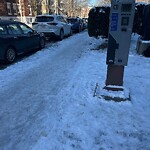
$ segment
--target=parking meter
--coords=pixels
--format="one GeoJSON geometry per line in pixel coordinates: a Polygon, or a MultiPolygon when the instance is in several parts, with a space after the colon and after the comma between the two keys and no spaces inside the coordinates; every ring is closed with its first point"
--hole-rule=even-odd
{"type": "Polygon", "coordinates": [[[133,0],[112,0],[111,6],[110,17],[109,34],[108,41],[107,58],[106,62],[108,65],[111,64],[122,66],[126,66],[128,61],[128,57],[130,45],[132,30],[133,22],[134,18],[135,6],[135,1],[133,0]]]}

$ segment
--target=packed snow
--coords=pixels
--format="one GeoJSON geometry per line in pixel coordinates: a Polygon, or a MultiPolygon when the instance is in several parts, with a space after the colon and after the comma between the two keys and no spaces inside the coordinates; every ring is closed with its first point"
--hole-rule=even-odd
{"type": "Polygon", "coordinates": [[[104,100],[103,97],[98,97],[94,95],[96,84],[100,85],[102,88],[105,83],[107,67],[106,62],[106,46],[101,46],[106,44],[105,39],[95,39],[88,36],[87,32],[82,32],[84,33],[77,34],[62,41],[53,44],[21,61],[15,63],[0,71],[0,150],[100,150],[136,150],[150,150],[150,63],[150,59],[137,54],[135,49],[138,36],[132,34],[132,38],[128,65],[125,69],[124,80],[124,87],[129,89],[131,100],[122,102],[108,101],[104,100]]]}

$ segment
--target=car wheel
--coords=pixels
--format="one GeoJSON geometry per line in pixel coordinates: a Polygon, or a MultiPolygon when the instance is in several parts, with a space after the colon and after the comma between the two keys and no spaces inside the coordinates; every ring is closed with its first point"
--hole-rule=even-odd
{"type": "Polygon", "coordinates": [[[45,40],[46,39],[42,38],[40,40],[40,49],[44,48],[45,46],[45,40]]]}
{"type": "Polygon", "coordinates": [[[64,31],[61,29],[60,31],[59,40],[63,40],[64,36],[64,31]]]}
{"type": "Polygon", "coordinates": [[[9,47],[6,51],[5,55],[5,59],[7,63],[11,63],[15,61],[16,57],[16,52],[14,48],[9,47]]]}

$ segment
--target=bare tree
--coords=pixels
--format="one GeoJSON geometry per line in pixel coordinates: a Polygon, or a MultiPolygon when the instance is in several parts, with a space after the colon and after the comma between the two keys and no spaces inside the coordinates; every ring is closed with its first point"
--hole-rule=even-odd
{"type": "Polygon", "coordinates": [[[111,3],[111,0],[103,0],[99,1],[101,0],[96,0],[96,6],[100,6],[107,5],[111,3]]]}
{"type": "Polygon", "coordinates": [[[89,0],[76,0],[76,2],[75,11],[74,9],[76,16],[81,16],[82,9],[83,9],[88,7],[89,0]]]}
{"type": "Polygon", "coordinates": [[[70,17],[76,16],[80,16],[82,8],[88,7],[88,2],[91,0],[61,0],[61,1],[63,5],[62,4],[62,9],[65,14],[67,14],[67,16],[72,16],[70,17]]]}
{"type": "MultiPolygon", "coordinates": [[[[29,4],[31,5],[31,8],[33,12],[33,16],[34,14],[35,16],[41,14],[42,14],[42,2],[45,0],[29,0],[29,4]]],[[[47,0],[47,2],[46,0],[48,8],[49,10],[49,14],[51,11],[51,9],[54,2],[54,0],[47,0]]]]}
{"type": "Polygon", "coordinates": [[[30,0],[29,3],[31,6],[31,10],[32,8],[33,15],[35,15],[35,16],[39,14],[41,12],[40,8],[41,10],[41,6],[42,0],[30,0]]]}

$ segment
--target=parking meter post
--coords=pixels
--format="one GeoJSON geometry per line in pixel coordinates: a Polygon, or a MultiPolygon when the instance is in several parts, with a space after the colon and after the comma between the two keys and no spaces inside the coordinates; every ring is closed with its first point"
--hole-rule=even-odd
{"type": "Polygon", "coordinates": [[[109,31],[108,40],[107,57],[106,62],[108,66],[107,71],[107,75],[105,85],[107,85],[103,88],[108,89],[110,89],[110,85],[112,85],[111,90],[122,90],[122,88],[121,87],[117,89],[116,87],[121,86],[123,86],[124,66],[127,66],[131,38],[133,22],[135,9],[135,1],[133,0],[112,0],[111,4],[110,17],[110,22],[109,31]],[[115,87],[115,88],[112,87],[116,86],[115,87]]]}
{"type": "Polygon", "coordinates": [[[110,21],[108,39],[107,55],[106,64],[108,65],[107,70],[107,75],[106,79],[105,84],[104,86],[100,84],[96,84],[96,87],[94,91],[94,96],[96,96],[101,99],[102,97],[106,100],[113,100],[117,102],[123,101],[130,100],[130,93],[128,89],[123,86],[124,69],[127,65],[130,46],[131,37],[135,8],[135,0],[112,0],[111,4],[110,15],[110,21]],[[115,91],[119,91],[119,93],[117,92],[115,91]]]}
{"type": "Polygon", "coordinates": [[[119,91],[122,90],[120,91],[124,90],[120,87],[118,86],[123,86],[124,69],[124,66],[112,65],[108,65],[107,68],[107,73],[106,84],[105,82],[106,86],[105,85],[104,89],[115,91],[119,91]],[[108,85],[112,85],[112,87],[111,87],[108,85]]]}

